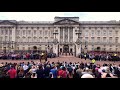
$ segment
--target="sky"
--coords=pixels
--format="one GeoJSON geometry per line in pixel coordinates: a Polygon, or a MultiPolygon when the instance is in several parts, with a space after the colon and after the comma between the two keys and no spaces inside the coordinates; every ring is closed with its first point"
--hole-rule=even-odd
{"type": "Polygon", "coordinates": [[[120,12],[0,12],[0,20],[15,20],[19,21],[23,20],[28,21],[54,21],[54,17],[56,16],[63,17],[79,17],[79,20],[82,21],[106,21],[115,20],[119,21],[120,19],[120,12]]]}

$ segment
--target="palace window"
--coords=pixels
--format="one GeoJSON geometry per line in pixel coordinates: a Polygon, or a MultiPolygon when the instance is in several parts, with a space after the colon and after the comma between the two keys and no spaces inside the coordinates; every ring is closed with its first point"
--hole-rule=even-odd
{"type": "Polygon", "coordinates": [[[23,30],[23,35],[25,35],[25,30],[23,30]]]}
{"type": "Polygon", "coordinates": [[[34,29],[34,27],[31,27],[31,29],[34,29]]]}
{"type": "Polygon", "coordinates": [[[85,37],[85,40],[88,41],[88,37],[85,37]]]}
{"type": "Polygon", "coordinates": [[[115,34],[118,35],[118,31],[115,31],[115,34]]]}
{"type": "Polygon", "coordinates": [[[97,27],[94,28],[97,30],[97,27]]]}
{"type": "Polygon", "coordinates": [[[47,31],[45,31],[45,35],[47,35],[47,31]]]}
{"type": "Polygon", "coordinates": [[[98,30],[97,33],[98,36],[100,36],[100,30],[98,30]]]}
{"type": "Polygon", "coordinates": [[[106,34],[106,30],[104,30],[103,33],[104,37],[106,34]]]}
{"type": "Polygon", "coordinates": [[[45,37],[45,42],[48,42],[48,37],[45,37]]]}
{"type": "Polygon", "coordinates": [[[106,48],[103,48],[103,51],[106,51],[106,48]]]}
{"type": "Polygon", "coordinates": [[[17,31],[17,35],[19,35],[20,31],[18,29],[17,31]]]}
{"type": "Polygon", "coordinates": [[[0,37],[0,43],[2,41],[2,37],[0,37]]]}
{"type": "Polygon", "coordinates": [[[39,42],[42,42],[42,37],[39,37],[39,42]]]}
{"type": "Polygon", "coordinates": [[[36,34],[36,30],[34,30],[34,34],[36,34]]]}
{"type": "Polygon", "coordinates": [[[19,47],[17,47],[17,50],[19,50],[19,47]]]}
{"type": "Polygon", "coordinates": [[[45,28],[46,27],[42,27],[43,31],[45,28]]]}
{"type": "Polygon", "coordinates": [[[12,37],[10,37],[10,41],[12,41],[12,37]]]}
{"type": "Polygon", "coordinates": [[[31,30],[30,31],[29,29],[28,34],[31,34],[31,30]]]}
{"type": "Polygon", "coordinates": [[[88,30],[85,31],[85,36],[88,36],[89,34],[88,30]]]}
{"type": "Polygon", "coordinates": [[[7,35],[8,34],[8,30],[5,30],[5,34],[7,35]]]}
{"type": "Polygon", "coordinates": [[[30,47],[28,47],[28,50],[30,50],[30,47]]]}
{"type": "Polygon", "coordinates": [[[82,28],[85,29],[85,27],[82,28]]]}
{"type": "Polygon", "coordinates": [[[94,36],[94,30],[92,30],[91,33],[92,36],[94,36]]]}
{"type": "Polygon", "coordinates": [[[97,37],[97,42],[100,42],[100,37],[97,37]]]}
{"type": "Polygon", "coordinates": [[[112,35],[112,30],[110,30],[109,33],[109,35],[112,35]]]}
{"type": "Polygon", "coordinates": [[[77,32],[77,30],[74,31],[77,32]]]}
{"type": "Polygon", "coordinates": [[[34,37],[34,41],[37,42],[37,37],[34,37]]]}
{"type": "Polygon", "coordinates": [[[58,32],[58,30],[55,30],[55,32],[58,32]]]}
{"type": "Polygon", "coordinates": [[[103,42],[106,42],[106,37],[103,37],[103,42]]]}
{"type": "Polygon", "coordinates": [[[39,27],[36,28],[39,29],[39,27]]]}
{"type": "Polygon", "coordinates": [[[42,34],[42,31],[40,31],[40,34],[42,34]]]}
{"type": "Polygon", "coordinates": [[[31,37],[28,37],[28,42],[32,41],[31,40],[31,37]]]}
{"type": "Polygon", "coordinates": [[[119,37],[116,37],[115,39],[115,43],[119,43],[118,42],[119,37]]]}
{"type": "Polygon", "coordinates": [[[6,35],[5,37],[5,41],[7,41],[8,37],[6,35]]]}
{"type": "Polygon", "coordinates": [[[112,51],[112,48],[110,48],[109,51],[112,51]]]}
{"type": "Polygon", "coordinates": [[[9,34],[12,35],[12,30],[9,30],[9,34]]]}
{"type": "Polygon", "coordinates": [[[115,29],[115,27],[112,27],[112,29],[115,29]]]}
{"type": "Polygon", "coordinates": [[[50,27],[47,28],[50,29],[50,27]]]}
{"type": "Polygon", "coordinates": [[[112,37],[109,37],[109,42],[112,42],[112,37]]]}
{"type": "Polygon", "coordinates": [[[94,37],[91,37],[91,41],[94,42],[94,37]]]}
{"type": "Polygon", "coordinates": [[[23,47],[23,50],[25,50],[25,47],[23,47]]]}
{"type": "Polygon", "coordinates": [[[25,28],[28,29],[28,27],[25,28]]]}
{"type": "Polygon", "coordinates": [[[1,30],[1,34],[4,34],[4,32],[5,31],[1,30]]]}
{"type": "Polygon", "coordinates": [[[17,42],[21,41],[20,40],[19,41],[20,37],[17,37],[17,42]]]}

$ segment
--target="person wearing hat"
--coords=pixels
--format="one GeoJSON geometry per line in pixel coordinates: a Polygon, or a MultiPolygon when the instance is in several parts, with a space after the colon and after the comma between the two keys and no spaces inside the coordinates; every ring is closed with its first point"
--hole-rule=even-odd
{"type": "Polygon", "coordinates": [[[95,59],[92,59],[92,63],[94,64],[95,63],[95,59]]]}

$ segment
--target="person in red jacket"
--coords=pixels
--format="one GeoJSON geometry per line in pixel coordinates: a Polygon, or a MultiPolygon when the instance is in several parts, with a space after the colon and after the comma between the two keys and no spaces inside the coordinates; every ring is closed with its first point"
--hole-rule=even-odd
{"type": "Polygon", "coordinates": [[[17,73],[16,68],[15,70],[13,65],[12,65],[10,70],[8,70],[7,74],[8,74],[10,78],[16,78],[17,77],[17,73]]]}
{"type": "Polygon", "coordinates": [[[61,78],[67,78],[67,72],[65,67],[62,67],[62,69],[58,71],[58,77],[61,78]]]}

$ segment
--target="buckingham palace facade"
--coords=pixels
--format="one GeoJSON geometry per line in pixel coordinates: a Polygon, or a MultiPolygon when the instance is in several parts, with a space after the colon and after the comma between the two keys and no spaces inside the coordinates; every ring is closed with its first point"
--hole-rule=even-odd
{"type": "Polygon", "coordinates": [[[24,50],[22,51],[29,50],[33,50],[34,45],[36,48],[37,46],[37,50],[45,50],[52,51],[58,55],[60,53],[73,53],[73,55],[77,55],[82,52],[86,52],[96,50],[111,52],[119,52],[120,50],[120,21],[113,21],[115,20],[107,21],[81,21],[80,22],[79,17],[56,17],[55,16],[54,21],[26,21],[6,20],[0,20],[0,50],[1,52],[5,50],[7,51],[5,52],[14,51],[19,51],[24,50]]]}

